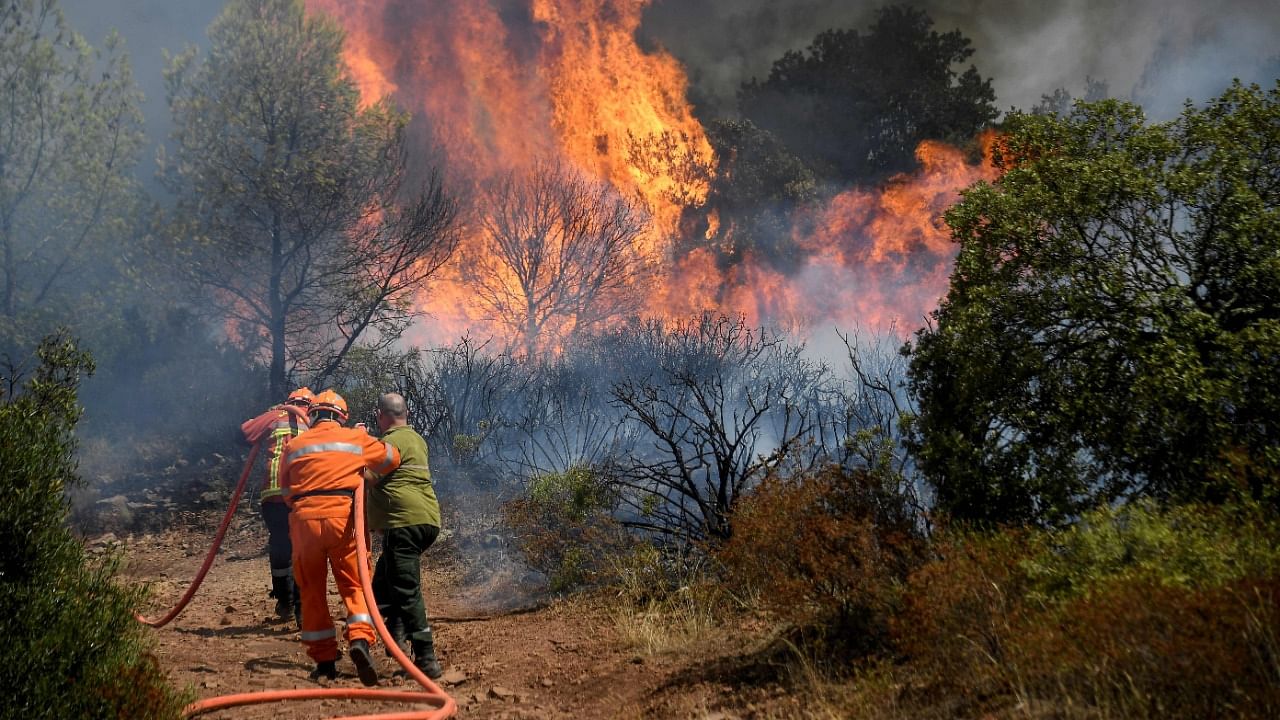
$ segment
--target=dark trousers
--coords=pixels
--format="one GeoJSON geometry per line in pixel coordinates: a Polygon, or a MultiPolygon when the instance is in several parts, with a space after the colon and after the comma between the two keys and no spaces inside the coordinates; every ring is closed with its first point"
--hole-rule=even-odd
{"type": "Polygon", "coordinates": [[[400,624],[409,639],[424,642],[432,640],[427,620],[421,585],[421,556],[435,541],[439,533],[438,527],[426,524],[386,529],[383,536],[383,550],[376,563],[372,583],[379,611],[389,626],[400,624]]]}
{"type": "MultiPolygon", "coordinates": [[[[273,596],[279,589],[287,587],[290,594],[294,594],[292,562],[292,545],[289,533],[289,524],[290,508],[284,502],[272,501],[261,502],[261,514],[268,533],[268,552],[273,584],[273,596]]],[[[296,598],[285,597],[284,599],[296,603],[296,598]]]]}

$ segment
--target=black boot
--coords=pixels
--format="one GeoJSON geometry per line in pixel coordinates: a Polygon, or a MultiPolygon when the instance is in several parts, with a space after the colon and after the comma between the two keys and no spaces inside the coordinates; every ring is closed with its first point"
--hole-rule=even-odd
{"type": "Polygon", "coordinates": [[[272,575],[272,589],[268,596],[276,600],[274,611],[277,617],[284,621],[292,617],[292,599],[296,591],[291,576],[276,576],[272,575]]]}
{"type": "Polygon", "coordinates": [[[362,639],[358,639],[351,642],[348,652],[355,666],[361,682],[366,686],[374,686],[378,684],[378,675],[373,663],[368,643],[362,639]]]}
{"type": "Polygon", "coordinates": [[[336,666],[336,661],[331,660],[327,661],[322,661],[318,662],[316,668],[311,672],[309,676],[311,680],[318,680],[322,678],[330,680],[336,680],[337,675],[336,666]]]}
{"type": "MultiPolygon", "coordinates": [[[[397,646],[403,649],[406,641],[406,636],[403,621],[399,618],[389,618],[384,614],[384,619],[388,633],[393,643],[397,646]]],[[[389,644],[385,649],[387,657],[393,657],[391,646],[389,644]]]]}
{"type": "Polygon", "coordinates": [[[414,639],[412,643],[414,658],[414,664],[423,674],[432,679],[437,679],[443,675],[443,670],[435,655],[433,639],[430,630],[426,630],[424,639],[414,639]]]}

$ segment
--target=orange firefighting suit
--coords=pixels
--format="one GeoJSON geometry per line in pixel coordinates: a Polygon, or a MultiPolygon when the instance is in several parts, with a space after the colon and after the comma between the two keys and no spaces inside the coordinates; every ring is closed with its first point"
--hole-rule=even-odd
{"type": "Polygon", "coordinates": [[[264,502],[281,500],[282,490],[279,485],[280,469],[284,445],[293,437],[307,430],[309,426],[306,408],[293,405],[281,404],[272,407],[258,416],[242,423],[241,430],[247,442],[256,443],[270,437],[269,443],[266,448],[268,461],[267,474],[260,496],[264,502]]]}
{"type": "Polygon", "coordinates": [[[337,660],[336,634],[327,601],[327,561],[347,611],[345,638],[348,643],[361,638],[373,645],[376,637],[359,579],[357,562],[368,559],[357,559],[354,514],[354,494],[361,486],[361,469],[366,468],[383,475],[400,466],[400,456],[396,449],[358,429],[344,427],[332,420],[320,420],[309,430],[293,438],[286,447],[281,474],[286,500],[293,508],[290,518],[290,532],[293,543],[293,566],[302,601],[302,640],[310,657],[317,662],[337,660]]]}
{"type": "Polygon", "coordinates": [[[284,454],[284,446],[293,437],[307,430],[309,426],[306,409],[295,405],[283,404],[274,406],[257,417],[242,423],[241,430],[249,443],[265,442],[267,453],[267,474],[260,495],[262,516],[268,531],[269,562],[272,579],[271,597],[277,598],[277,605],[293,606],[297,610],[299,601],[294,583],[292,568],[292,549],[289,533],[289,509],[284,502],[279,470],[284,454]]]}

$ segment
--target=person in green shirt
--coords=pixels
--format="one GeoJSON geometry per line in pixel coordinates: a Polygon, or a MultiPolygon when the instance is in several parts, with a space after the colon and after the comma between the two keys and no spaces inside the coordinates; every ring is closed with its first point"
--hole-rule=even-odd
{"type": "Polygon", "coordinates": [[[367,477],[367,527],[382,535],[382,552],[376,562],[372,584],[379,611],[397,643],[406,637],[411,641],[415,666],[434,680],[444,674],[436,655],[432,632],[427,620],[421,585],[421,555],[437,540],[441,523],[440,507],[432,484],[426,443],[420,434],[407,423],[407,403],[399,393],[386,393],[379,397],[377,419],[382,441],[399,450],[401,465],[388,475],[367,477]]]}

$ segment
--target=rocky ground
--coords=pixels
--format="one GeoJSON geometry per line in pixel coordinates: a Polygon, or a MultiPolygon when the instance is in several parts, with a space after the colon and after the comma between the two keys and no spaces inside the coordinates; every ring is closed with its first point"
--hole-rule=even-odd
{"type": "MultiPolygon", "coordinates": [[[[712,719],[792,717],[795,701],[759,673],[758,662],[739,650],[748,643],[741,637],[652,655],[629,648],[616,631],[607,597],[553,599],[542,592],[537,579],[513,560],[499,531],[472,515],[448,513],[444,538],[425,556],[423,581],[445,672],[442,685],[456,700],[463,718],[636,718],[653,716],[712,719]]],[[[177,684],[191,687],[199,698],[260,690],[316,687],[295,626],[272,616],[264,530],[251,501],[237,511],[221,551],[197,595],[176,621],[155,631],[159,661],[177,684]]],[[[213,459],[145,482],[141,477],[98,484],[98,491],[78,499],[75,514],[94,553],[118,547],[126,557],[125,578],[152,587],[151,617],[161,615],[181,596],[203,560],[238,474],[235,459],[213,459]]],[[[404,710],[405,705],[347,701],[310,701],[246,706],[204,716],[283,719],[327,717],[404,710]]],[[[376,649],[384,688],[418,689],[413,681],[394,674],[395,662],[376,649]]],[[[348,659],[342,659],[336,686],[362,688],[348,659]]],[[[331,582],[330,603],[335,618],[345,614],[331,582]]]]}

